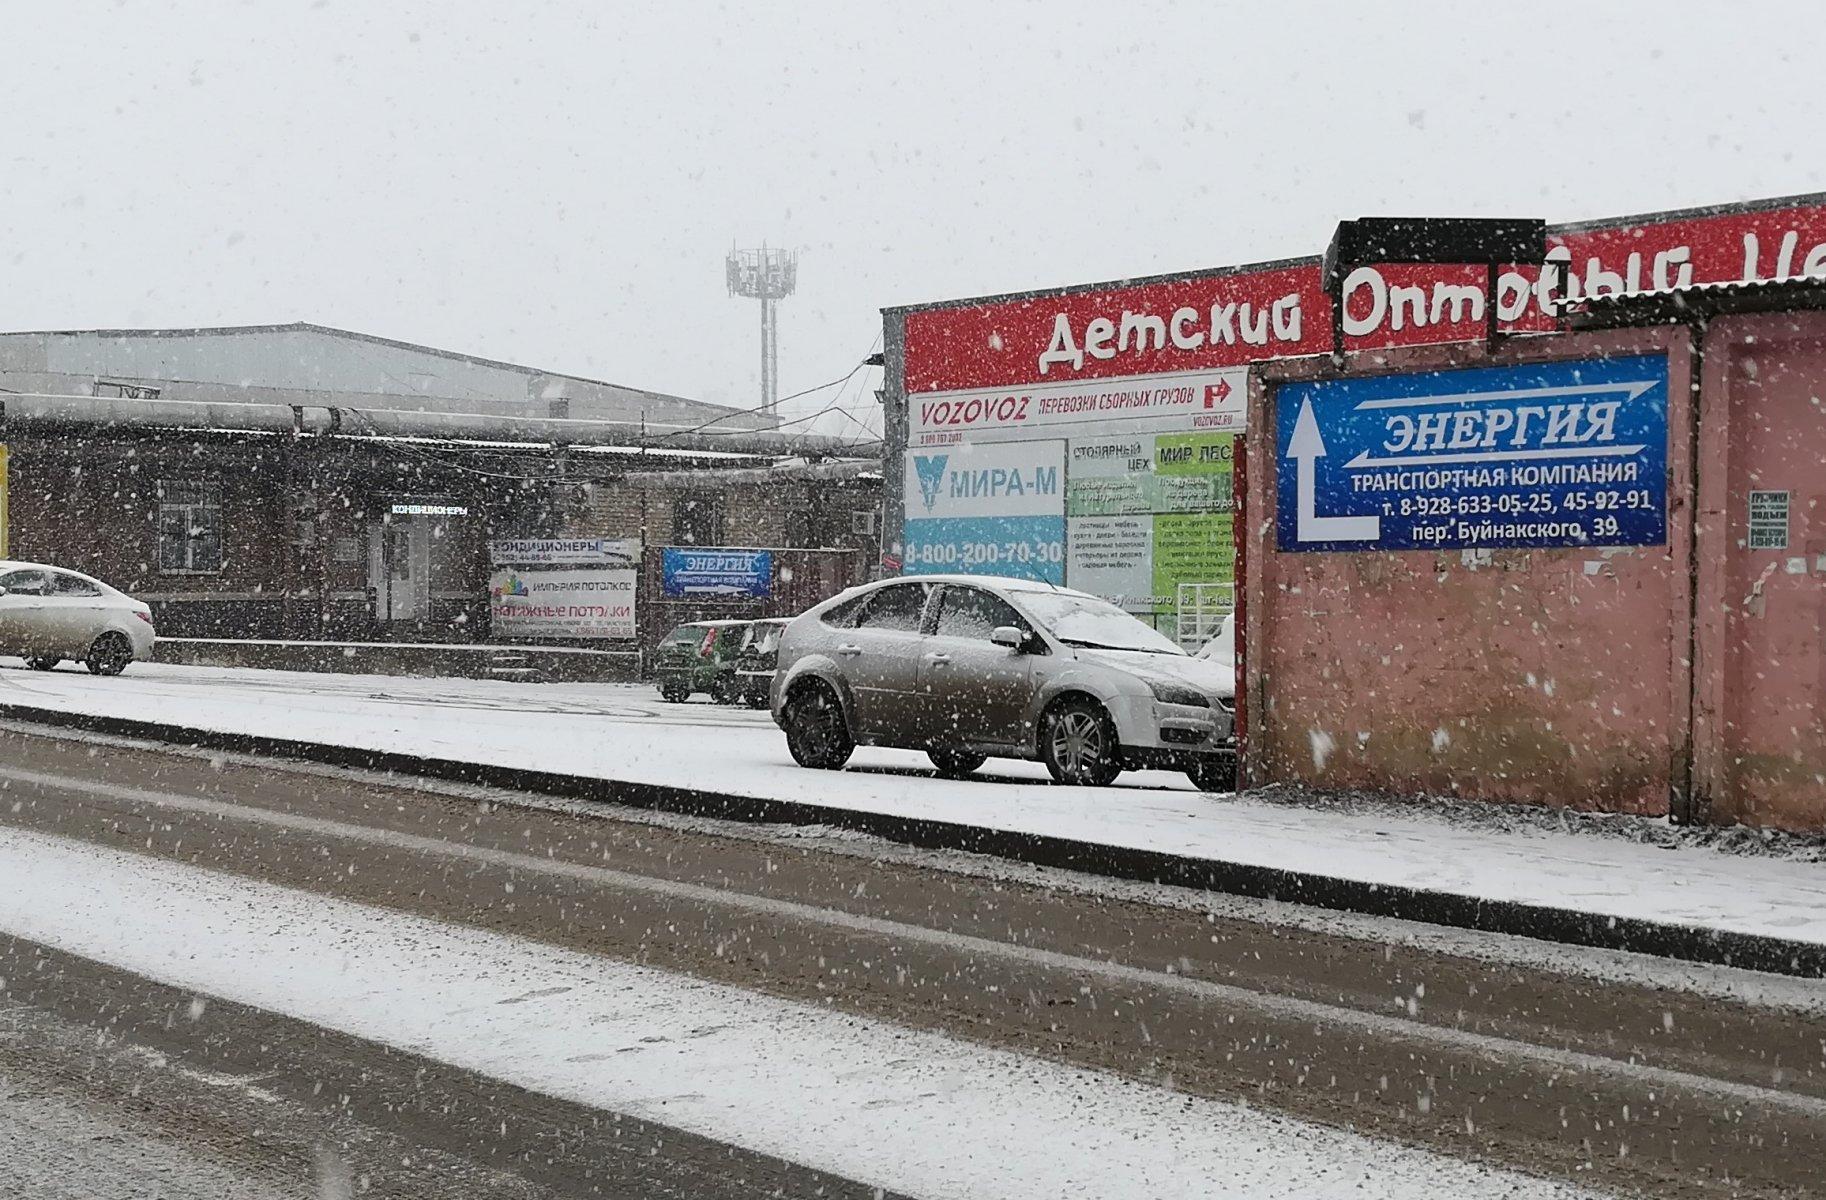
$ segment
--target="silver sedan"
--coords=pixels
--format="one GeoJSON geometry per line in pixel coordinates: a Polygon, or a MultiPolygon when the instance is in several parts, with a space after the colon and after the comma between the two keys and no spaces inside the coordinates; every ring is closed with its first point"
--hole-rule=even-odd
{"type": "Polygon", "coordinates": [[[132,661],[150,659],[156,638],[149,606],[88,575],[41,564],[0,560],[0,653],[21,656],[35,669],[50,670],[66,659],[81,661],[96,675],[117,675],[132,661]]]}
{"type": "Polygon", "coordinates": [[[782,635],[770,705],[797,763],[816,768],[840,768],[859,744],[924,749],[943,776],[967,776],[991,756],[1040,760],[1058,782],[1103,786],[1128,767],[1184,770],[1202,790],[1233,791],[1237,769],[1233,736],[1234,674],[1225,665],[1195,659],[1135,617],[1094,596],[1027,580],[970,576],[927,576],[884,581],[846,592],[798,617],[782,635]]]}

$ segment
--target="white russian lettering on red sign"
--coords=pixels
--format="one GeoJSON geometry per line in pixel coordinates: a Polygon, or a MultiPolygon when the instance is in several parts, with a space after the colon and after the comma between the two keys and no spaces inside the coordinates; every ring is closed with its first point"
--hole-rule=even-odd
{"type": "MultiPolygon", "coordinates": [[[[910,394],[1004,391],[1013,396],[1037,383],[1196,372],[1332,350],[1332,311],[1316,259],[1271,268],[1221,272],[1031,298],[917,310],[906,314],[905,384],[910,394]]],[[[1810,202],[1689,215],[1671,214],[1549,230],[1548,267],[1512,266],[1500,270],[1492,298],[1485,268],[1412,264],[1369,265],[1354,269],[1344,280],[1342,339],[1348,351],[1481,339],[1492,302],[1503,333],[1551,332],[1556,301],[1707,284],[1826,276],[1826,204],[1810,202]]],[[[962,414],[951,423],[962,429],[977,424],[962,414]]],[[[977,422],[1007,424],[976,409],[977,422]]]]}

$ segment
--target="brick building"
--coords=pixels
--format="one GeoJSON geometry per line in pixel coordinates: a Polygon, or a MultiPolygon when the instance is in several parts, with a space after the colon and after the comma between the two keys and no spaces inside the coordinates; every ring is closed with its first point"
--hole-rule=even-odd
{"type": "Polygon", "coordinates": [[[654,555],[669,542],[829,548],[798,571],[783,557],[787,579],[776,604],[807,602],[806,586],[845,587],[875,558],[872,520],[881,484],[865,467],[808,463],[795,455],[827,449],[818,438],[771,432],[772,419],[700,402],[311,326],[239,329],[0,335],[0,443],[9,450],[7,553],[86,570],[149,601],[165,636],[311,640],[477,642],[490,640],[491,540],[575,536],[636,539],[654,555]]]}

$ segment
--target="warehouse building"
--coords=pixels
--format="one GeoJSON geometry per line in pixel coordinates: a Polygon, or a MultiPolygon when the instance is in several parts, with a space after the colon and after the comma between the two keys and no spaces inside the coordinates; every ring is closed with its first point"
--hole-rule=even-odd
{"type": "MultiPolygon", "coordinates": [[[[0,334],[0,444],[6,452],[4,553],[88,571],[151,602],[162,634],[169,637],[459,643],[511,639],[639,649],[635,620],[496,624],[502,571],[553,565],[502,558],[501,544],[590,539],[608,546],[601,566],[641,570],[628,556],[661,555],[679,510],[697,521],[677,534],[700,542],[711,529],[784,549],[816,543],[824,531],[787,521],[788,507],[808,504],[803,488],[765,488],[718,479],[717,467],[758,471],[844,448],[778,426],[770,416],[580,377],[306,324],[238,328],[0,334]],[[661,490],[688,496],[684,509],[653,509],[661,490]],[[674,472],[702,478],[689,489],[661,483],[674,472]]],[[[585,564],[565,562],[561,583],[585,564]]]]}

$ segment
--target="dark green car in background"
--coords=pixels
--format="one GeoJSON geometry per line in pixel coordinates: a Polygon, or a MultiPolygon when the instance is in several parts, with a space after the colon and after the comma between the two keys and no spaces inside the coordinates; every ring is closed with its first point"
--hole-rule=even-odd
{"type": "Polygon", "coordinates": [[[752,623],[744,620],[710,620],[681,625],[668,634],[656,649],[654,666],[657,686],[661,696],[667,702],[681,702],[698,693],[706,693],[719,703],[732,703],[737,699],[736,662],[744,643],[744,635],[752,623]]]}
{"type": "Polygon", "coordinates": [[[753,708],[763,708],[769,704],[771,688],[776,669],[780,635],[793,618],[765,618],[753,622],[745,632],[735,665],[735,698],[753,708]]]}

